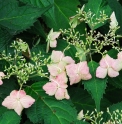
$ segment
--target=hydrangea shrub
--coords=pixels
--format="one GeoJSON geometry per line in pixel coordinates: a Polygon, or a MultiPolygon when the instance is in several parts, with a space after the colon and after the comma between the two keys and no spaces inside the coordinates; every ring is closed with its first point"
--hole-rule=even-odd
{"type": "Polygon", "coordinates": [[[122,83],[122,46],[121,42],[122,34],[122,24],[120,12],[122,12],[121,1],[113,0],[91,0],[87,1],[79,0],[56,0],[18,0],[0,0],[0,49],[0,105],[0,124],[122,124],[122,99],[121,95],[122,83]]]}

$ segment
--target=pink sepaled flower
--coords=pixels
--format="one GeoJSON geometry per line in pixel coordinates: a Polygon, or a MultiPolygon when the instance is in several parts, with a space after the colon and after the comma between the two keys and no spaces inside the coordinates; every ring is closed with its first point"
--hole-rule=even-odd
{"type": "Polygon", "coordinates": [[[25,94],[27,93],[23,90],[18,90],[20,91],[14,90],[10,93],[10,96],[7,96],[2,103],[2,105],[8,108],[9,109],[14,109],[15,112],[19,115],[21,115],[22,110],[25,108],[29,108],[35,101],[35,99],[34,99],[30,96],[25,94]]]}
{"type": "Polygon", "coordinates": [[[53,50],[51,56],[51,62],[54,63],[58,63],[62,61],[62,63],[63,61],[65,65],[73,63],[75,63],[75,61],[69,56],[64,56],[64,53],[60,51],[57,51],[53,50]]]}
{"type": "Polygon", "coordinates": [[[45,93],[51,96],[55,95],[55,97],[57,100],[68,99],[70,98],[68,94],[67,89],[66,89],[68,86],[65,81],[66,81],[65,77],[66,79],[65,75],[66,77],[65,73],[62,73],[57,76],[55,77],[57,78],[51,78],[51,82],[46,83],[43,87],[43,89],[47,92],[45,93]]]}
{"type": "Polygon", "coordinates": [[[92,78],[91,74],[89,72],[89,68],[86,61],[81,62],[76,64],[70,64],[66,66],[66,70],[68,77],[69,75],[70,85],[77,83],[82,79],[83,80],[88,80],[92,78]]]}
{"type": "Polygon", "coordinates": [[[112,12],[111,16],[110,17],[111,22],[110,23],[110,28],[113,29],[117,27],[118,25],[117,18],[116,20],[115,12],[112,12]]]}
{"type": "Polygon", "coordinates": [[[50,73],[50,75],[55,76],[56,76],[61,73],[65,70],[65,66],[63,62],[60,62],[56,64],[49,64],[47,65],[48,69],[48,70],[50,73]]]}
{"type": "Polygon", "coordinates": [[[6,75],[2,72],[0,72],[0,85],[4,84],[3,83],[2,78],[3,77],[6,75]]]}
{"type": "Polygon", "coordinates": [[[96,73],[96,77],[101,78],[105,78],[107,75],[107,73],[109,77],[115,77],[119,75],[119,72],[118,72],[120,69],[121,68],[120,65],[119,61],[110,57],[111,56],[107,55],[101,59],[100,62],[100,66],[97,68],[96,73]]]}
{"type": "Polygon", "coordinates": [[[49,47],[55,48],[57,46],[57,42],[56,38],[58,38],[61,33],[62,32],[53,32],[53,29],[51,29],[47,37],[47,47],[46,52],[50,51],[49,50],[49,47]]]}

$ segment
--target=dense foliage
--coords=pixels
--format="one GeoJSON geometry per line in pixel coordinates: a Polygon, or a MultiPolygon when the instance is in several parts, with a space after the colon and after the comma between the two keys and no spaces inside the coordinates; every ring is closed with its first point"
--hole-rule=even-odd
{"type": "Polygon", "coordinates": [[[0,76],[0,124],[104,124],[121,124],[122,122],[122,51],[121,45],[122,31],[122,2],[115,0],[0,0],[0,76]]]}

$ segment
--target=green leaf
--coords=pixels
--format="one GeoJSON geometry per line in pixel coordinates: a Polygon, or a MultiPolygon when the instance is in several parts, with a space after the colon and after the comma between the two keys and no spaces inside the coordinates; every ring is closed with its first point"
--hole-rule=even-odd
{"type": "Polygon", "coordinates": [[[122,13],[121,15],[122,11],[122,5],[116,0],[107,0],[109,5],[111,8],[115,13],[118,23],[118,24],[120,27],[121,28],[117,30],[117,33],[121,35],[122,33],[122,13]]]}
{"type": "Polygon", "coordinates": [[[77,88],[79,87],[75,88],[77,87],[73,87],[69,89],[69,93],[72,101],[78,111],[78,112],[82,110],[82,108],[84,112],[87,112],[87,110],[92,111],[95,109],[95,105],[94,100],[91,98],[90,93],[89,95],[87,91],[82,89],[83,88],[77,88]]]}
{"type": "Polygon", "coordinates": [[[118,102],[120,103],[113,104],[113,105],[109,107],[111,112],[116,110],[119,109],[117,110],[122,110],[122,102],[118,102]]]}
{"type": "MultiPolygon", "coordinates": [[[[120,116],[118,112],[117,116],[118,115],[116,119],[119,120],[120,119],[122,123],[121,112],[122,114],[122,102],[118,102],[120,103],[113,104],[113,105],[109,107],[109,110],[111,114],[114,118],[113,119],[116,117],[112,115],[116,110],[120,112],[120,116]]],[[[110,114],[109,116],[107,112],[106,115],[106,120],[108,121],[110,118],[110,114]]],[[[120,124],[119,122],[118,124],[120,124]]]]}
{"type": "Polygon", "coordinates": [[[12,35],[5,29],[1,27],[0,28],[0,52],[1,52],[6,49],[6,46],[10,43],[8,42],[12,39],[12,35]]]}
{"type": "Polygon", "coordinates": [[[27,3],[34,6],[39,7],[37,8],[44,7],[50,4],[54,4],[53,8],[49,9],[48,12],[45,13],[43,17],[44,20],[47,25],[51,28],[53,27],[54,30],[59,30],[60,28],[65,29],[69,27],[69,17],[73,16],[76,13],[77,7],[79,3],[79,1],[77,0],[72,0],[72,2],[69,0],[35,0],[37,1],[33,0],[21,0],[22,2],[27,3]]]}
{"type": "Polygon", "coordinates": [[[115,87],[116,86],[108,85],[106,89],[106,94],[104,95],[110,102],[115,103],[122,101],[122,96],[121,98],[122,95],[122,91],[121,93],[122,90],[115,87]]]}
{"type": "Polygon", "coordinates": [[[107,53],[108,55],[115,59],[117,58],[118,51],[114,49],[110,49],[107,53]]]}
{"type": "Polygon", "coordinates": [[[26,30],[30,33],[42,36],[45,40],[46,38],[46,33],[45,33],[43,28],[40,22],[38,21],[37,21],[33,24],[35,25],[31,27],[31,29],[26,30]]]}
{"type": "Polygon", "coordinates": [[[98,64],[96,62],[92,61],[87,65],[89,65],[91,76],[92,74],[92,79],[84,81],[83,82],[85,88],[91,95],[95,102],[95,106],[96,104],[97,111],[100,111],[100,104],[101,98],[102,98],[104,93],[105,93],[106,84],[107,80],[107,78],[103,79],[100,79],[96,77],[96,69],[98,66],[98,64]]]}
{"type": "Polygon", "coordinates": [[[36,20],[39,17],[46,11],[52,6],[50,6],[42,8],[38,9],[40,8],[31,7],[33,6],[25,5],[20,7],[18,6],[18,2],[14,0],[8,0],[10,1],[6,0],[0,0],[0,24],[3,26],[16,31],[22,31],[28,28],[33,25],[33,24],[36,20]]]}
{"type": "Polygon", "coordinates": [[[8,111],[4,113],[3,113],[1,118],[0,119],[0,124],[20,124],[21,117],[17,115],[14,111],[8,111]]]}
{"type": "Polygon", "coordinates": [[[108,81],[108,82],[117,88],[121,88],[122,90],[122,69],[119,73],[119,76],[118,76],[114,78],[110,78],[109,76],[108,81]]]}
{"type": "Polygon", "coordinates": [[[96,29],[104,25],[106,21],[104,23],[103,21],[99,23],[96,22],[98,22],[97,18],[100,18],[100,12],[103,12],[103,10],[105,14],[109,17],[110,17],[111,11],[111,9],[108,4],[106,0],[88,0],[88,2],[85,7],[85,11],[88,12],[90,10],[92,13],[92,17],[90,19],[92,20],[88,23],[91,29],[96,29]]]}
{"type": "Polygon", "coordinates": [[[73,106],[73,105],[70,100],[57,100],[52,96],[48,96],[42,88],[42,86],[47,82],[42,82],[44,81],[35,83],[31,86],[27,88],[26,89],[27,94],[31,95],[32,97],[36,99],[36,102],[30,107],[32,108],[27,109],[26,113],[28,118],[34,123],[40,123],[43,119],[45,124],[68,124],[72,123],[76,121],[76,117],[77,117],[76,111],[73,106]]]}
{"type": "Polygon", "coordinates": [[[5,112],[9,110],[5,107],[3,106],[2,106],[0,106],[0,116],[5,112]]]}

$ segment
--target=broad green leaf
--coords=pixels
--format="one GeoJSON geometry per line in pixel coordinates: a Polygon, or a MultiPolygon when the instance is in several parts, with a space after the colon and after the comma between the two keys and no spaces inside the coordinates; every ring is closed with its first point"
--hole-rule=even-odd
{"type": "Polygon", "coordinates": [[[122,102],[121,102],[114,104],[111,106],[109,108],[111,112],[116,110],[119,109],[117,110],[122,110],[122,102]]]}
{"type": "Polygon", "coordinates": [[[72,2],[69,0],[35,0],[37,1],[31,0],[21,0],[22,2],[27,3],[31,5],[33,5],[39,8],[42,7],[44,7],[50,4],[54,4],[53,8],[49,9],[49,11],[44,14],[43,18],[45,22],[48,26],[49,27],[54,29],[55,30],[59,30],[60,28],[65,29],[69,27],[69,17],[74,16],[72,15],[76,14],[77,7],[79,3],[79,1],[77,0],[72,0],[72,2]]]}
{"type": "Polygon", "coordinates": [[[81,121],[78,121],[74,124],[91,124],[85,121],[79,120],[81,121]]]}
{"type": "Polygon", "coordinates": [[[74,122],[75,123],[77,115],[73,105],[70,100],[57,100],[52,96],[48,96],[42,88],[42,86],[47,82],[42,82],[44,81],[35,83],[31,86],[26,88],[27,95],[28,94],[32,96],[32,97],[36,99],[36,102],[30,107],[32,108],[27,109],[26,113],[28,118],[34,123],[39,123],[43,120],[44,120],[44,124],[69,124],[74,122]]]}
{"type": "Polygon", "coordinates": [[[0,28],[0,52],[1,52],[6,49],[6,46],[10,43],[8,42],[12,39],[12,35],[5,29],[1,27],[0,28]]]}
{"type": "Polygon", "coordinates": [[[118,88],[121,88],[122,90],[122,69],[119,73],[119,76],[118,76],[114,78],[110,78],[109,76],[108,81],[109,83],[118,88]]]}
{"type": "Polygon", "coordinates": [[[88,23],[91,29],[96,29],[104,25],[106,21],[104,23],[103,21],[99,23],[96,23],[99,21],[96,19],[100,18],[101,13],[100,15],[100,13],[104,11],[104,15],[105,14],[109,17],[110,17],[111,11],[111,9],[108,4],[106,0],[88,0],[88,2],[85,7],[85,11],[88,12],[90,10],[92,13],[90,20],[92,20],[88,23]]]}
{"type": "Polygon", "coordinates": [[[33,24],[36,20],[39,17],[46,11],[51,7],[51,6],[40,8],[36,8],[29,5],[20,6],[19,8],[18,3],[18,2],[14,0],[0,0],[0,25],[1,25],[8,28],[9,29],[11,29],[17,31],[22,31],[28,28],[33,25],[33,24]]]}
{"type": "Polygon", "coordinates": [[[72,88],[70,88],[69,91],[70,96],[73,103],[78,111],[79,112],[83,109],[84,112],[88,111],[86,110],[93,111],[95,109],[95,105],[94,100],[91,98],[90,93],[89,95],[87,91],[82,89],[83,88],[74,87],[72,88]]]}
{"type": "MultiPolygon", "coordinates": [[[[82,89],[83,88],[74,87],[72,88],[70,88],[69,91],[70,96],[73,103],[78,111],[78,112],[82,110],[82,108],[85,114],[87,111],[87,110],[91,111],[91,112],[95,110],[95,105],[94,100],[91,98],[90,93],[89,95],[87,91],[82,89]]],[[[104,99],[101,99],[101,107],[100,105],[102,112],[104,109],[105,111],[107,107],[111,105],[111,104],[106,98],[102,98],[104,99]]]]}
{"type": "MultiPolygon", "coordinates": [[[[122,102],[118,102],[120,103],[113,104],[113,105],[109,107],[109,110],[111,114],[112,115],[116,110],[122,113],[122,102]]],[[[120,113],[120,116],[118,112],[118,117],[116,119],[120,120],[119,119],[121,120],[122,123],[122,118],[120,113]]],[[[108,121],[110,118],[110,114],[109,116],[107,112],[106,115],[106,120],[108,121]]],[[[118,124],[120,124],[119,122],[118,124]]],[[[113,115],[113,117],[114,117],[114,116],[113,115]]]]}
{"type": "Polygon", "coordinates": [[[7,107],[1,106],[0,107],[0,116],[5,112],[9,110],[10,109],[5,108],[7,107]]]}
{"type": "Polygon", "coordinates": [[[0,119],[0,124],[20,124],[21,117],[18,115],[13,111],[6,111],[8,112],[3,113],[1,118],[0,119]]]}
{"type": "MultiPolygon", "coordinates": [[[[34,24],[35,25],[30,28],[31,29],[26,30],[30,33],[34,34],[39,35],[45,39],[46,39],[46,33],[45,33],[43,28],[40,22],[38,21],[37,20],[34,24]]],[[[36,42],[35,40],[34,44],[36,42]]]]}
{"type": "Polygon", "coordinates": [[[105,79],[100,79],[96,77],[96,70],[98,66],[98,64],[96,62],[92,61],[87,65],[89,65],[91,76],[92,74],[92,79],[84,81],[83,82],[85,88],[91,95],[95,102],[95,104],[98,112],[99,110],[100,112],[100,107],[101,97],[102,99],[104,92],[105,94],[105,90],[107,81],[106,77],[105,79]]]}
{"type": "Polygon", "coordinates": [[[120,27],[120,29],[118,29],[117,33],[121,35],[122,33],[122,5],[116,0],[107,0],[109,5],[111,8],[115,13],[118,23],[118,24],[120,27]]]}
{"type": "Polygon", "coordinates": [[[118,51],[114,49],[110,49],[107,53],[108,55],[115,59],[117,58],[117,55],[118,51]]]}
{"type": "MultiPolygon", "coordinates": [[[[115,86],[110,85],[110,83],[107,84],[109,84],[106,89],[106,94],[104,95],[106,99],[107,98],[111,103],[117,103],[121,101],[122,101],[122,96],[121,98],[122,94],[121,90],[122,91],[120,88],[116,88],[115,86]]],[[[108,80],[108,82],[109,82],[109,81],[108,80]]]]}

